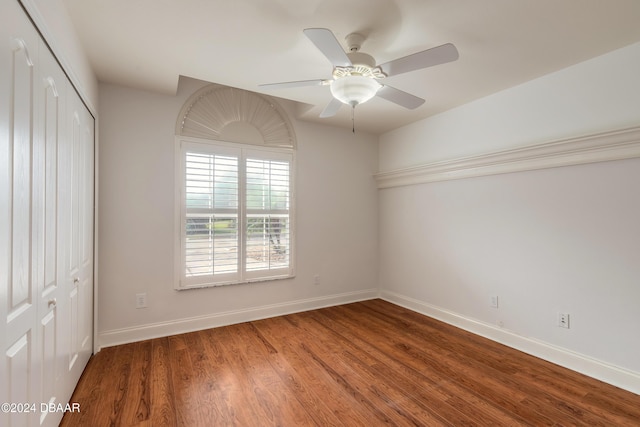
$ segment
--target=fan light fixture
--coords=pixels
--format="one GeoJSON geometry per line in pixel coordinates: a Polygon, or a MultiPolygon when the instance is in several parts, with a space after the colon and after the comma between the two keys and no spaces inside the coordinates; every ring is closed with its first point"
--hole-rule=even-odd
{"type": "Polygon", "coordinates": [[[332,78],[284,82],[260,85],[261,87],[286,88],[329,85],[333,98],[321,113],[320,117],[332,117],[337,113],[343,103],[351,106],[353,120],[355,107],[377,95],[379,97],[409,109],[414,109],[421,106],[426,100],[381,83],[376,80],[457,60],[459,55],[455,45],[448,43],[377,65],[375,58],[359,50],[365,39],[364,34],[352,33],[344,37],[349,51],[346,52],[331,30],[324,28],[307,28],[303,32],[309,39],[330,62],[333,66],[332,78]]]}
{"type": "Polygon", "coordinates": [[[343,103],[354,107],[369,100],[374,97],[382,85],[372,78],[363,76],[353,75],[346,75],[332,81],[330,87],[331,92],[334,97],[343,103]]]}

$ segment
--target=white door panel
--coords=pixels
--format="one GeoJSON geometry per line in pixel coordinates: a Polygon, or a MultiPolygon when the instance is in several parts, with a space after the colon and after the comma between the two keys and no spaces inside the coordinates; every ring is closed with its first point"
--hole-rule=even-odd
{"type": "Polygon", "coordinates": [[[93,334],[94,268],[93,264],[94,246],[94,223],[93,219],[94,205],[94,143],[95,139],[94,128],[94,119],[82,104],[82,140],[80,162],[82,166],[82,173],[80,179],[80,206],[79,211],[82,225],[79,231],[80,265],[80,284],[79,341],[79,350],[82,366],[85,366],[93,350],[93,334]]]}
{"type": "MultiPolygon", "coordinates": [[[[38,386],[40,394],[39,403],[65,403],[66,396],[62,392],[64,382],[68,381],[60,367],[60,347],[68,328],[64,321],[65,302],[63,289],[61,285],[63,277],[60,268],[60,252],[64,247],[64,233],[59,220],[65,208],[62,202],[60,183],[65,172],[58,164],[65,155],[67,135],[65,119],[68,84],[66,78],[50,52],[42,45],[39,64],[38,88],[39,92],[39,112],[36,126],[37,156],[34,156],[34,167],[42,171],[34,185],[34,213],[34,229],[38,238],[37,245],[39,257],[37,258],[38,274],[36,285],[38,300],[39,338],[40,360],[42,372],[38,386]]],[[[56,412],[49,413],[45,411],[40,414],[39,421],[41,425],[57,426],[61,417],[56,412]]]]}
{"type": "MultiPolygon", "coordinates": [[[[4,384],[8,391],[8,402],[18,404],[31,403],[33,399],[31,386],[33,377],[31,367],[31,357],[33,353],[33,340],[32,331],[30,330],[7,348],[5,352],[7,373],[6,384],[4,384]]],[[[11,426],[19,426],[26,425],[31,420],[32,425],[36,414],[21,413],[16,411],[3,414],[9,418],[6,425],[11,426]]]]}
{"type": "MultiPolygon", "coordinates": [[[[34,171],[32,161],[35,145],[33,128],[36,112],[37,61],[40,38],[27,20],[11,20],[1,26],[2,43],[0,81],[2,86],[1,109],[2,121],[0,141],[0,157],[2,173],[0,180],[0,194],[2,209],[0,219],[3,227],[0,239],[2,255],[0,291],[2,310],[2,366],[3,402],[18,403],[35,402],[39,397],[35,391],[40,371],[38,352],[37,299],[34,279],[38,273],[33,261],[37,256],[34,245],[36,236],[32,228],[33,203],[32,205],[34,171]]],[[[0,424],[13,426],[34,423],[37,418],[36,414],[3,413],[0,424]]],[[[8,5],[3,4],[2,17],[8,5]]]]}

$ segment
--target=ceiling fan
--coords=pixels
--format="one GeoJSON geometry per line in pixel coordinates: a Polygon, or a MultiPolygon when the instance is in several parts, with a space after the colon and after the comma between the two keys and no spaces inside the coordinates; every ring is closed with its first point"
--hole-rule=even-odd
{"type": "Polygon", "coordinates": [[[358,105],[367,101],[376,95],[387,100],[409,109],[414,109],[425,103],[423,99],[379,82],[380,79],[457,60],[459,56],[457,49],[453,44],[449,43],[403,57],[378,65],[373,57],[360,51],[361,46],[365,39],[363,35],[356,33],[349,34],[345,39],[350,52],[345,52],[333,33],[329,29],[321,28],[307,28],[303,32],[327,58],[333,66],[332,78],[328,79],[308,80],[266,84],[259,85],[266,88],[289,88],[309,86],[329,85],[333,96],[332,100],[322,112],[319,117],[330,117],[335,115],[343,103],[349,105],[354,109],[358,105]]]}

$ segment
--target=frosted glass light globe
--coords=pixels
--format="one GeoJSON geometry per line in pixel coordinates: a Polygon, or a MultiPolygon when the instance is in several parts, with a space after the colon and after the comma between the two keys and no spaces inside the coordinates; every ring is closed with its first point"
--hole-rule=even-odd
{"type": "Polygon", "coordinates": [[[354,107],[369,100],[375,95],[382,85],[372,78],[368,77],[351,75],[342,77],[335,80],[331,83],[330,89],[333,96],[345,104],[350,105],[354,107]]]}

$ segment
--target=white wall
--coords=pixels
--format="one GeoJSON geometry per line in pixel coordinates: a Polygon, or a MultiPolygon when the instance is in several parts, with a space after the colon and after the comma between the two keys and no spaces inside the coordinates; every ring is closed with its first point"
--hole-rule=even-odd
{"type": "Polygon", "coordinates": [[[100,85],[100,128],[99,275],[99,330],[101,343],[105,345],[198,328],[377,296],[377,191],[373,176],[377,167],[377,139],[370,135],[308,123],[293,122],[297,137],[297,275],[294,279],[175,292],[173,283],[174,177],[174,128],[180,109],[188,97],[202,86],[202,82],[182,78],[177,96],[173,97],[108,85],[100,85]],[[147,292],[148,309],[135,309],[135,293],[147,292]],[[320,274],[321,285],[313,285],[313,276],[320,274]]]}
{"type": "Polygon", "coordinates": [[[462,106],[380,136],[380,171],[386,171],[421,164],[502,150],[542,142],[634,126],[640,122],[640,42],[632,45],[462,106]]]}
{"type": "MultiPolygon", "coordinates": [[[[640,341],[638,337],[640,289],[640,159],[623,160],[399,187],[380,190],[380,285],[382,295],[510,344],[516,344],[535,353],[640,393],[640,341]],[[570,330],[557,327],[557,312],[570,312],[570,330]],[[499,309],[490,308],[490,295],[499,295],[499,309]]],[[[559,138],[640,125],[640,44],[636,44],[384,135],[380,142],[380,168],[385,170],[482,153],[559,138]]]]}

